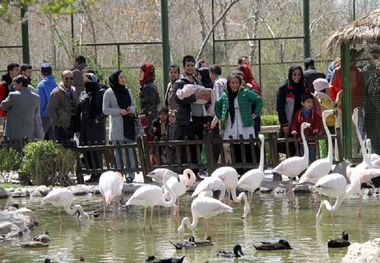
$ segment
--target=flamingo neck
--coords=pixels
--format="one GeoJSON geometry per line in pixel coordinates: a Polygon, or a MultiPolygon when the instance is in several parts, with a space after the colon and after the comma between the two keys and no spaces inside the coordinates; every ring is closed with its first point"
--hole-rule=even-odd
{"type": "Polygon", "coordinates": [[[243,198],[244,200],[244,211],[243,218],[246,218],[250,210],[250,208],[247,196],[246,195],[244,192],[241,192],[237,198],[236,195],[236,188],[232,189],[231,188],[231,193],[233,200],[233,201],[239,203],[243,198]]]}
{"type": "MultiPolygon", "coordinates": [[[[69,206],[65,207],[64,206],[64,210],[67,214],[71,215],[74,215],[77,211],[76,207],[74,205],[74,208],[72,208],[69,206]]],[[[83,212],[83,209],[82,210],[83,212]]]]}
{"type": "Polygon", "coordinates": [[[162,205],[168,207],[173,207],[176,201],[176,196],[172,189],[168,187],[167,182],[168,178],[165,176],[164,175],[163,181],[163,185],[165,190],[169,193],[171,198],[170,199],[169,201],[164,200],[162,205]]]}
{"type": "Polygon", "coordinates": [[[303,158],[307,160],[309,159],[309,155],[308,146],[305,135],[304,131],[305,129],[304,127],[301,131],[301,136],[303,144],[304,151],[304,155],[303,158]]]}
{"type": "Polygon", "coordinates": [[[264,171],[264,139],[265,138],[261,139],[260,155],[260,158],[259,165],[258,169],[262,172],[264,171]]]}
{"type": "Polygon", "coordinates": [[[333,212],[337,211],[343,201],[343,198],[339,196],[338,196],[333,206],[331,206],[330,202],[328,200],[324,200],[321,205],[324,205],[327,211],[332,212],[333,212]]]}
{"type": "Polygon", "coordinates": [[[190,223],[190,219],[187,217],[183,218],[181,225],[183,228],[186,225],[187,228],[192,231],[195,229],[198,224],[198,222],[199,218],[196,216],[192,215],[192,221],[193,219],[192,223],[190,223]]]}
{"type": "Polygon", "coordinates": [[[352,122],[354,123],[356,133],[360,146],[364,162],[366,162],[369,166],[370,164],[370,162],[369,157],[367,153],[367,150],[365,146],[364,141],[361,136],[358,125],[358,122],[356,121],[352,122]]]}
{"type": "Polygon", "coordinates": [[[331,134],[328,128],[326,123],[326,119],[328,116],[328,115],[324,117],[322,121],[323,121],[323,125],[327,136],[328,144],[328,153],[327,158],[332,165],[333,159],[333,150],[331,134]]]}

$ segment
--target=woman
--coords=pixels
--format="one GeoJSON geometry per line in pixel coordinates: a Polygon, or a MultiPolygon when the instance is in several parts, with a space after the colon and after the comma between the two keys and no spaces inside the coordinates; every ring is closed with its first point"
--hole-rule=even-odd
{"type": "MultiPolygon", "coordinates": [[[[294,64],[289,68],[288,73],[288,78],[283,85],[279,87],[277,94],[276,104],[276,108],[280,124],[280,137],[287,137],[289,134],[290,128],[294,115],[301,107],[301,97],[305,91],[303,75],[302,67],[298,64],[294,64]]],[[[290,144],[290,154],[292,157],[295,153],[295,149],[293,144],[290,144]]],[[[286,153],[285,148],[283,143],[279,149],[280,152],[286,153]]]]}
{"type": "Polygon", "coordinates": [[[155,67],[149,63],[145,63],[140,67],[140,71],[138,77],[141,86],[139,96],[140,97],[141,113],[148,116],[149,124],[148,128],[146,130],[148,135],[151,131],[151,125],[152,121],[158,117],[158,107],[160,103],[159,93],[156,86],[154,82],[155,78],[155,67]]]}
{"type": "MultiPolygon", "coordinates": [[[[215,109],[215,117],[211,124],[211,128],[215,127],[217,122],[220,121],[224,139],[229,139],[230,135],[234,139],[238,139],[241,134],[244,139],[248,139],[251,135],[255,136],[254,124],[254,120],[256,117],[261,115],[262,105],[262,98],[256,93],[250,89],[242,87],[242,77],[237,73],[232,73],[227,80],[227,91],[217,101],[215,109]],[[252,104],[256,104],[255,113],[251,114],[252,104]]],[[[241,161],[240,151],[240,146],[238,146],[239,149],[235,149],[236,162],[241,161]]],[[[251,156],[247,156],[251,153],[251,149],[246,150],[247,158],[248,163],[250,160],[251,156]]]]}
{"type": "MultiPolygon", "coordinates": [[[[131,143],[135,142],[135,118],[134,120],[135,104],[132,95],[129,89],[125,86],[126,80],[124,73],[119,70],[110,75],[109,80],[110,89],[109,87],[104,94],[103,103],[103,113],[110,116],[109,120],[110,124],[110,134],[109,136],[111,141],[116,144],[125,143],[131,143]]],[[[133,149],[129,147],[128,154],[130,168],[135,168],[136,166],[134,156],[133,149]]],[[[120,149],[116,154],[116,162],[117,168],[122,168],[122,157],[127,157],[122,155],[120,149]]],[[[127,171],[127,175],[126,179],[128,183],[134,181],[134,172],[127,171]]]]}
{"type": "MultiPolygon", "coordinates": [[[[80,125],[79,124],[80,132],[80,141],[85,145],[95,145],[104,144],[106,135],[104,115],[102,110],[103,96],[105,90],[100,88],[97,78],[93,73],[86,73],[84,76],[84,84],[85,90],[80,95],[80,100],[78,106],[77,112],[80,125]]],[[[91,152],[85,154],[88,161],[89,167],[93,169],[102,168],[101,156],[96,152],[90,153],[91,152]]],[[[90,178],[87,182],[98,182],[100,174],[92,174],[90,178]]]]}

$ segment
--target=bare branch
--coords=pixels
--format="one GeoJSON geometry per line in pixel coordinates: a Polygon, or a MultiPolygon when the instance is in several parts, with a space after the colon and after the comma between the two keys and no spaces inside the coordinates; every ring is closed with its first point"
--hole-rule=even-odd
{"type": "Polygon", "coordinates": [[[227,13],[232,7],[234,5],[238,2],[240,1],[238,0],[232,0],[227,6],[225,10],[223,12],[218,18],[212,26],[206,36],[204,40],[203,41],[201,48],[196,58],[196,60],[198,60],[204,50],[205,46],[213,31],[219,23],[227,13]]]}

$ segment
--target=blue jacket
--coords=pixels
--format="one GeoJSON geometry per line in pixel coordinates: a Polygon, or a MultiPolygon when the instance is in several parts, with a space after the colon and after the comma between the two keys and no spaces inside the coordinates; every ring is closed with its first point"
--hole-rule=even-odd
{"type": "Polygon", "coordinates": [[[41,117],[48,117],[47,106],[50,99],[50,95],[51,93],[58,85],[53,75],[48,75],[43,78],[39,83],[37,87],[37,91],[39,96],[40,96],[40,111],[41,117]]]}

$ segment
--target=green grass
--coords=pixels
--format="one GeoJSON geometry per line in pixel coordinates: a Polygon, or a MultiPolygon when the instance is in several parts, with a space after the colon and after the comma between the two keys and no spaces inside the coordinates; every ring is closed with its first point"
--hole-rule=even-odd
{"type": "Polygon", "coordinates": [[[261,117],[262,123],[261,125],[263,126],[270,125],[279,125],[279,123],[278,116],[276,115],[262,115],[261,117]]]}
{"type": "Polygon", "coordinates": [[[26,187],[24,186],[19,184],[5,183],[0,183],[0,187],[5,189],[8,188],[13,188],[18,187],[18,188],[22,187],[26,187]]]}

